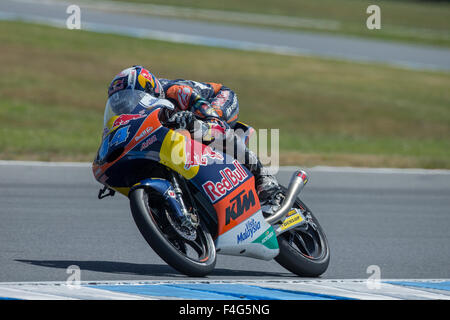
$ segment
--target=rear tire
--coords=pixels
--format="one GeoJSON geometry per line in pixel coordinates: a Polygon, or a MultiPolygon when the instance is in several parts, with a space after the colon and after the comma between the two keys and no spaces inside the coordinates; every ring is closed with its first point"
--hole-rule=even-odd
{"type": "MultiPolygon", "coordinates": [[[[301,200],[297,199],[293,207],[301,209],[303,214],[306,216],[307,223],[299,227],[294,228],[285,232],[277,237],[280,249],[280,253],[275,259],[278,263],[291,272],[303,277],[317,277],[324,273],[328,268],[330,257],[330,252],[328,242],[321,226],[316,218],[308,208],[301,200]]],[[[286,192],[285,187],[283,191],[286,192]]]]}
{"type": "MultiPolygon", "coordinates": [[[[201,277],[206,275],[214,270],[216,262],[216,255],[214,242],[208,230],[201,224],[196,228],[197,235],[196,239],[192,241],[187,240],[176,234],[171,228],[170,224],[165,216],[166,212],[162,214],[160,209],[152,208],[150,205],[147,190],[141,188],[132,191],[129,196],[132,215],[137,226],[146,241],[159,256],[168,264],[180,272],[189,276],[196,277],[201,277]],[[186,253],[188,247],[193,247],[192,251],[198,255],[198,257],[191,257],[186,253]]],[[[160,201],[159,205],[164,201],[160,201]]]]}

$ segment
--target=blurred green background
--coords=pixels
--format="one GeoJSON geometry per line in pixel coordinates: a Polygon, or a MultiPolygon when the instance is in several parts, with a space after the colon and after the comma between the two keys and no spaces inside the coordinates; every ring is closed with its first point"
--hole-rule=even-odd
{"type": "MultiPolygon", "coordinates": [[[[176,15],[202,19],[270,27],[282,27],[287,29],[330,33],[357,36],[375,39],[383,40],[430,44],[450,47],[450,1],[416,0],[277,0],[229,0],[225,1],[197,0],[114,0],[116,1],[141,4],[152,4],[173,6],[179,9],[176,15]],[[367,7],[375,4],[381,8],[382,28],[376,32],[367,29],[365,23],[360,23],[368,18],[366,11],[367,7]],[[247,15],[242,19],[232,14],[237,12],[268,15],[249,19],[247,15]],[[229,12],[229,15],[215,15],[201,14],[205,9],[229,12]],[[185,7],[197,9],[192,11],[182,11],[185,7]],[[269,16],[280,16],[282,19],[273,19],[269,16]]],[[[139,7],[139,11],[148,14],[156,14],[163,15],[168,13],[163,11],[159,12],[156,8],[139,7]]]]}
{"type": "MultiPolygon", "coordinates": [[[[18,22],[4,22],[0,23],[0,58],[3,74],[0,78],[0,159],[71,161],[91,161],[94,157],[101,139],[104,106],[109,82],[120,70],[135,64],[146,66],[159,77],[188,79],[223,83],[236,91],[240,104],[240,120],[259,128],[280,128],[281,164],[310,166],[319,165],[343,165],[377,167],[403,167],[450,168],[450,73],[411,70],[379,64],[345,62],[318,58],[290,56],[197,46],[56,28],[18,22]]],[[[364,37],[378,37],[392,41],[431,43],[441,46],[449,46],[449,3],[430,3],[406,1],[371,1],[376,4],[382,2],[384,7],[382,15],[384,34],[379,33],[375,36],[356,23],[354,12],[365,13],[359,7],[367,7],[368,0],[307,1],[299,0],[267,1],[227,1],[225,5],[215,1],[141,0],[147,2],[181,6],[327,19],[339,22],[339,30],[319,30],[325,32],[349,34],[364,37]],[[429,30],[426,37],[406,30],[429,30]],[[388,25],[398,30],[404,29],[406,33],[392,33],[388,25]]]]}

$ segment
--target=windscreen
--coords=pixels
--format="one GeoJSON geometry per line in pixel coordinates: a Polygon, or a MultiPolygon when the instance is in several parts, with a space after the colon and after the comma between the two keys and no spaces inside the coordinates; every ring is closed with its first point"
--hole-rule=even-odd
{"type": "Polygon", "coordinates": [[[104,128],[106,125],[110,118],[114,116],[118,116],[122,114],[130,114],[136,107],[144,96],[149,95],[142,91],[129,89],[125,89],[115,93],[109,98],[106,104],[104,115],[104,128]]]}

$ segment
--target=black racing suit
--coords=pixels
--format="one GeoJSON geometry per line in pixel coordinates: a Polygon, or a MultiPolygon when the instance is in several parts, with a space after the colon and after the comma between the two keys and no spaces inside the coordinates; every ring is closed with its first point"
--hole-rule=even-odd
{"type": "Polygon", "coordinates": [[[178,110],[185,110],[193,112],[197,117],[207,123],[210,128],[218,133],[225,133],[226,130],[233,128],[238,118],[239,108],[237,97],[234,91],[223,85],[216,83],[204,83],[195,81],[178,79],[177,80],[159,79],[164,90],[166,99],[172,101],[178,110]]]}

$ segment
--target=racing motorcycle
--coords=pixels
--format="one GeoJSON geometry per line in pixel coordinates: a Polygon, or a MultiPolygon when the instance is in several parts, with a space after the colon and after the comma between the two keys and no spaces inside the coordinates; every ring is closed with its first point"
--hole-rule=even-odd
{"type": "MultiPolygon", "coordinates": [[[[168,113],[175,108],[170,101],[145,95],[133,110],[122,110],[119,114],[106,105],[103,138],[92,167],[94,176],[103,186],[98,195],[99,200],[118,192],[129,198],[132,216],[140,232],[152,249],[168,264],[180,272],[189,276],[205,276],[214,270],[217,254],[242,256],[266,260],[274,259],[292,273],[306,277],[315,277],[325,272],[329,263],[330,254],[326,236],[312,211],[297,197],[309,179],[302,169],[294,172],[287,188],[283,188],[284,199],[280,207],[270,213],[264,212],[256,192],[254,176],[244,165],[226,153],[193,139],[189,135],[170,127],[168,113]]],[[[252,133],[252,127],[239,122],[235,125],[247,134],[252,133]]]]}

